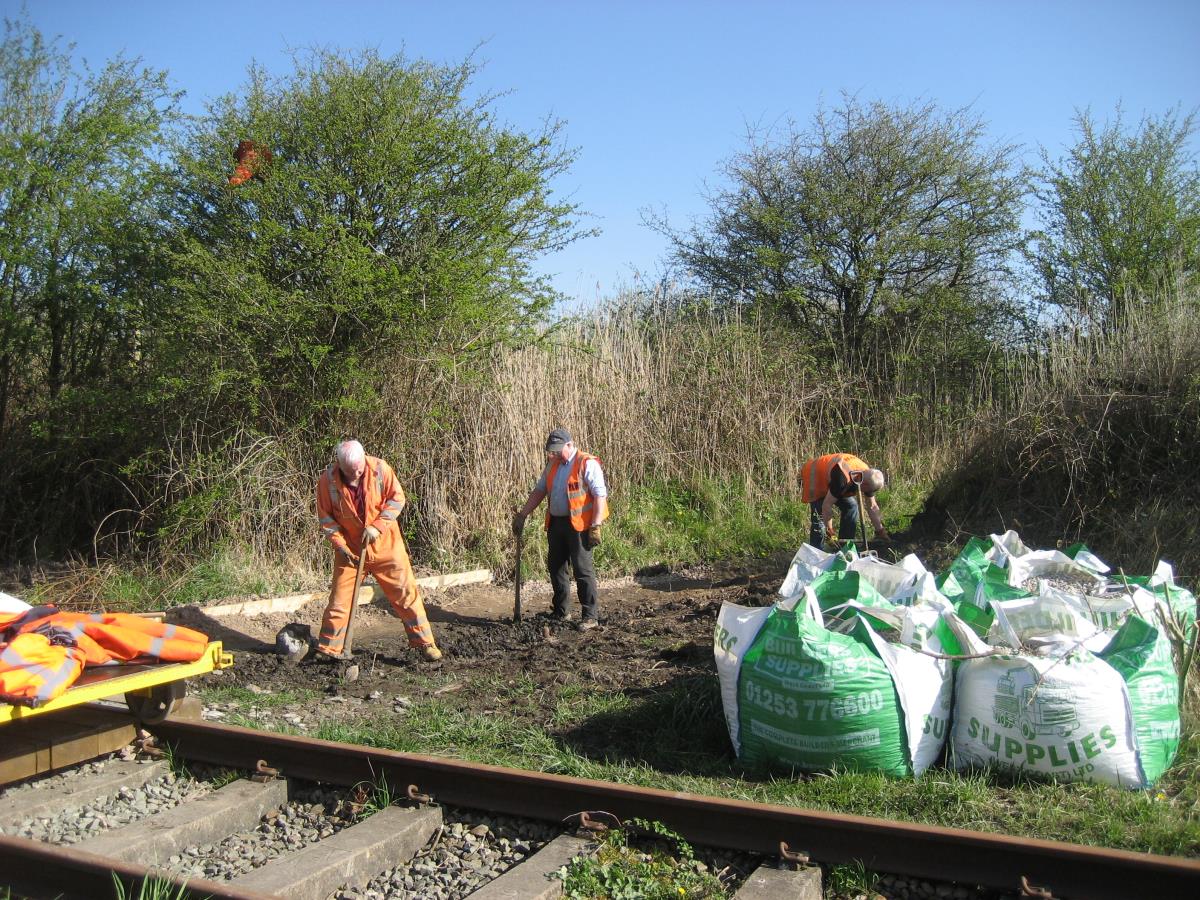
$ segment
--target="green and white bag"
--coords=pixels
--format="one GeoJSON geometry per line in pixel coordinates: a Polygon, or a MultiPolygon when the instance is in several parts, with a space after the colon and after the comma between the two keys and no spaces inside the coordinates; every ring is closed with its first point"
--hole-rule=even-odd
{"type": "Polygon", "coordinates": [[[835,768],[884,772],[899,776],[920,774],[938,758],[947,734],[951,701],[950,664],[899,642],[907,641],[918,647],[937,646],[948,631],[940,627],[941,608],[899,606],[884,599],[858,572],[828,572],[805,587],[795,601],[757,610],[724,603],[717,622],[715,653],[727,725],[735,751],[749,765],[828,771],[835,768]],[[887,641],[880,632],[887,632],[896,642],[887,641]]]}
{"type": "MultiPolygon", "coordinates": [[[[995,604],[999,634],[1016,635],[1021,649],[1002,647],[1004,654],[963,661],[957,672],[950,759],[957,769],[991,767],[1017,772],[1032,772],[1067,781],[1093,781],[1131,788],[1149,787],[1171,763],[1179,743],[1178,686],[1167,641],[1153,626],[1132,614],[1115,634],[1099,631],[1081,616],[1068,613],[1069,601],[1056,597],[1057,607],[1041,617],[1033,612],[1038,603],[1047,603],[1046,597],[995,604]]],[[[991,648],[970,633],[963,633],[963,645],[972,653],[987,653],[991,648]]]]}

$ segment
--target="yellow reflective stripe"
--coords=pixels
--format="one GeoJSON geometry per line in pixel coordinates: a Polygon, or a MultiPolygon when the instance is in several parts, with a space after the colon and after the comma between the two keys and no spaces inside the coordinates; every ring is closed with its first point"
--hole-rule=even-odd
{"type": "Polygon", "coordinates": [[[337,508],[339,498],[334,473],[334,468],[333,464],[328,464],[326,471],[329,496],[334,508],[337,508]]]}
{"type": "Polygon", "coordinates": [[[396,520],[402,508],[402,504],[398,501],[394,499],[390,499],[385,502],[384,507],[380,514],[380,518],[392,521],[396,520]]]}

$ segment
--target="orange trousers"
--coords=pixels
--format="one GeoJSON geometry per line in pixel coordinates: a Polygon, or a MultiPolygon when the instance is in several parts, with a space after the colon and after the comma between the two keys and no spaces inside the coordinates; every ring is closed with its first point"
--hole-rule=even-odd
{"type": "MultiPolygon", "coordinates": [[[[375,559],[368,547],[363,574],[374,575],[395,615],[403,620],[410,646],[421,647],[434,645],[434,639],[418,589],[404,542],[398,538],[385,557],[375,559]]],[[[343,652],[357,568],[340,553],[335,553],[334,572],[329,601],[325,610],[317,651],[336,656],[343,652]]]]}

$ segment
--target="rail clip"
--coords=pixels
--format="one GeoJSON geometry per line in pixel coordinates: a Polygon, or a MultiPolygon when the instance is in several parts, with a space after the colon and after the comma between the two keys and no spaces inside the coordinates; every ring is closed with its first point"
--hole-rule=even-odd
{"type": "Polygon", "coordinates": [[[265,760],[261,760],[256,761],[255,773],[249,777],[251,781],[259,783],[266,783],[280,776],[280,770],[270,767],[265,760]]]}
{"type": "Polygon", "coordinates": [[[594,833],[599,833],[614,829],[620,829],[624,827],[619,817],[612,813],[604,811],[592,810],[594,811],[582,811],[567,817],[562,821],[576,828],[594,833]]]}
{"type": "Polygon", "coordinates": [[[782,860],[787,863],[799,866],[807,866],[810,862],[810,858],[808,853],[800,851],[792,851],[786,842],[781,841],[779,845],[779,854],[782,860]]]}
{"type": "Polygon", "coordinates": [[[1050,889],[1036,886],[1030,884],[1026,876],[1020,876],[1021,890],[1020,895],[1024,897],[1037,898],[1037,900],[1055,900],[1050,889]]]}
{"type": "Polygon", "coordinates": [[[431,795],[420,792],[418,786],[414,784],[408,784],[406,791],[406,796],[411,801],[420,804],[433,804],[433,799],[431,795]]]}

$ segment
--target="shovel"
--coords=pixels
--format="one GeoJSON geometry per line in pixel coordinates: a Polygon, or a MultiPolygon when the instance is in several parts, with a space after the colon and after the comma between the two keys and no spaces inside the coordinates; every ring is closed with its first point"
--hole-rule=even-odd
{"type": "Polygon", "coordinates": [[[866,513],[861,483],[858,486],[859,521],[860,531],[862,536],[863,548],[863,555],[867,555],[868,547],[866,532],[865,519],[866,513]]]}
{"type": "Polygon", "coordinates": [[[514,579],[514,588],[515,592],[514,603],[514,612],[513,619],[514,623],[521,623],[522,619],[522,604],[521,597],[522,577],[523,533],[520,532],[515,535],[516,543],[516,557],[514,579]]]}
{"type": "MultiPolygon", "coordinates": [[[[352,595],[351,604],[342,656],[343,659],[353,659],[353,634],[357,604],[357,597],[362,581],[366,554],[369,546],[364,541],[361,546],[352,595]]],[[[346,670],[344,677],[347,682],[353,682],[357,680],[359,673],[359,668],[357,664],[351,664],[346,670]]]]}

